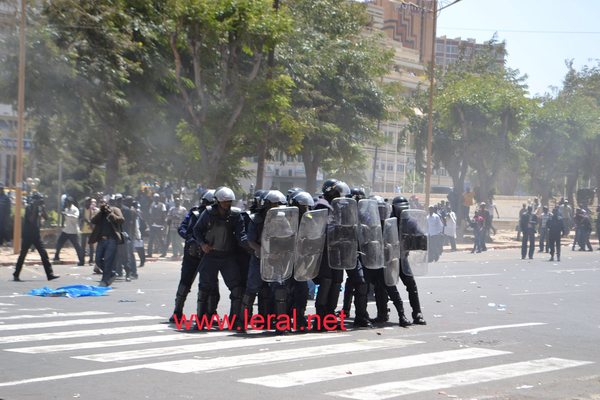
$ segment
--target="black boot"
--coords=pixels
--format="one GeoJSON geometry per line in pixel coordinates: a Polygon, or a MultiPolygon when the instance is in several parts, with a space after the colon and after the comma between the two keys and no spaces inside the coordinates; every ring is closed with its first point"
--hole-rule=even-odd
{"type": "Polygon", "coordinates": [[[211,314],[207,314],[208,306],[209,292],[205,290],[199,290],[198,294],[197,307],[197,324],[195,328],[197,330],[207,329],[199,323],[204,318],[210,320],[211,314]]]}
{"type": "Polygon", "coordinates": [[[253,307],[256,296],[257,295],[246,293],[242,296],[241,311],[241,317],[245,319],[247,315],[247,320],[250,321],[252,317],[253,313],[253,307]]]}
{"type": "Polygon", "coordinates": [[[385,287],[381,284],[376,284],[374,292],[375,292],[375,296],[377,312],[377,317],[371,320],[372,323],[377,324],[383,324],[389,321],[389,310],[387,306],[388,299],[388,295],[385,287]]]}
{"type": "Polygon", "coordinates": [[[190,290],[190,287],[182,284],[179,284],[175,300],[175,307],[173,312],[169,320],[170,324],[175,322],[175,316],[179,321],[182,318],[185,301],[190,290]]]}
{"type": "MultiPolygon", "coordinates": [[[[335,315],[335,310],[337,306],[338,301],[341,287],[341,283],[332,283],[332,285],[329,292],[327,308],[326,309],[326,313],[330,315],[335,315]]],[[[335,329],[337,330],[341,329],[340,323],[335,329]]]]}
{"type": "Polygon", "coordinates": [[[411,323],[406,317],[404,313],[403,303],[401,299],[399,294],[392,299],[392,301],[397,311],[399,319],[399,326],[402,327],[407,327],[411,325],[411,323]]]}
{"type": "Polygon", "coordinates": [[[350,312],[352,301],[352,300],[354,293],[354,286],[351,281],[350,279],[346,279],[345,288],[344,286],[343,304],[342,311],[344,311],[346,317],[350,317],[350,312]]]}
{"type": "MultiPolygon", "coordinates": [[[[275,288],[274,292],[275,306],[276,323],[274,327],[278,335],[289,333],[288,329],[282,328],[277,327],[277,321],[279,321],[282,316],[288,315],[289,319],[288,308],[288,289],[284,286],[280,286],[275,288]]],[[[280,320],[284,320],[283,318],[280,320]]]]}
{"type": "Polygon", "coordinates": [[[267,317],[270,312],[269,306],[271,299],[271,291],[269,286],[265,284],[259,289],[258,298],[258,314],[262,315],[266,323],[267,317]]]}
{"type": "Polygon", "coordinates": [[[369,320],[367,309],[367,295],[368,287],[367,283],[361,283],[355,287],[355,294],[354,298],[355,308],[356,313],[353,324],[355,328],[362,327],[366,327],[370,328],[373,326],[369,320]]]}
{"type": "Polygon", "coordinates": [[[231,290],[230,297],[230,303],[231,301],[229,317],[230,321],[235,317],[233,325],[233,328],[241,332],[245,332],[246,328],[244,319],[242,311],[242,299],[244,292],[244,288],[240,286],[231,290]]]}
{"type": "Polygon", "coordinates": [[[319,280],[319,287],[316,298],[315,303],[316,313],[319,317],[317,321],[310,321],[316,324],[309,328],[318,331],[324,330],[322,324],[324,319],[328,312],[327,308],[328,306],[329,294],[331,290],[332,284],[332,280],[328,278],[323,278],[319,280]]]}
{"type": "Polygon", "coordinates": [[[425,321],[423,316],[421,312],[417,313],[413,312],[412,314],[413,320],[413,324],[418,325],[427,325],[426,321],[425,321]]]}

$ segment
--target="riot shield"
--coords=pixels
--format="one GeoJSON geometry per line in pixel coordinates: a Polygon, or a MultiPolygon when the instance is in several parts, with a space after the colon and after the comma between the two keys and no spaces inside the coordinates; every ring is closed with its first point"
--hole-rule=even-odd
{"type": "Polygon", "coordinates": [[[380,218],[377,201],[372,199],[361,199],[358,203],[358,215],[360,223],[358,233],[359,249],[362,263],[365,268],[372,269],[379,269],[384,267],[383,241],[383,237],[380,218]]]}
{"type": "Polygon", "coordinates": [[[399,279],[400,263],[400,243],[399,239],[397,218],[396,217],[385,219],[383,231],[384,255],[384,261],[385,265],[384,274],[384,278],[386,286],[393,286],[397,285],[399,279]]]}
{"type": "Polygon", "coordinates": [[[425,211],[416,209],[408,209],[401,212],[401,223],[399,229],[401,249],[401,264],[402,270],[406,275],[413,276],[419,276],[426,275],[428,270],[428,255],[429,239],[427,233],[427,214],[425,211]]]}
{"type": "Polygon", "coordinates": [[[282,282],[291,277],[293,270],[295,255],[296,237],[298,229],[298,207],[277,207],[268,210],[265,219],[264,226],[261,238],[261,258],[260,269],[262,279],[267,282],[282,282]]]}
{"type": "Polygon", "coordinates": [[[330,268],[335,269],[352,269],[356,267],[356,261],[358,246],[357,234],[358,212],[356,200],[349,198],[337,198],[332,200],[332,221],[327,227],[327,244],[328,260],[330,268]]]}
{"type": "Polygon", "coordinates": [[[306,281],[310,279],[314,279],[318,274],[326,239],[326,230],[328,218],[328,210],[324,209],[308,211],[302,216],[299,226],[297,237],[296,252],[296,256],[294,268],[294,279],[297,281],[306,281]]]}

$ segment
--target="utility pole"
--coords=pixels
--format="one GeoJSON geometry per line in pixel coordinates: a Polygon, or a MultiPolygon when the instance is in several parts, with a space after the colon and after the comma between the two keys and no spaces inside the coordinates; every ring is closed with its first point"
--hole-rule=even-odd
{"type": "Polygon", "coordinates": [[[21,0],[21,8],[19,28],[19,59],[18,82],[18,115],[16,159],[15,192],[16,196],[15,201],[14,226],[13,231],[13,249],[15,255],[20,251],[21,243],[21,230],[22,194],[23,170],[24,113],[25,79],[25,48],[26,0],[21,0]]]}

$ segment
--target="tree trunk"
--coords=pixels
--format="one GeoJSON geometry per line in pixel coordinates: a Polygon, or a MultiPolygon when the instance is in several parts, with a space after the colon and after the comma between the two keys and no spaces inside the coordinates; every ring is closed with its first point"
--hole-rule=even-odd
{"type": "Polygon", "coordinates": [[[105,193],[115,193],[115,188],[119,178],[119,158],[116,141],[114,139],[105,141],[106,164],[105,175],[105,193]]]}
{"type": "Polygon", "coordinates": [[[257,147],[257,162],[256,183],[256,187],[255,185],[256,190],[262,189],[264,186],[265,158],[266,160],[266,142],[260,141],[257,147]]]}
{"type": "Polygon", "coordinates": [[[575,209],[576,205],[574,201],[574,193],[578,177],[578,173],[570,173],[567,177],[566,190],[567,198],[573,209],[575,209]]]}
{"type": "Polygon", "coordinates": [[[303,162],[305,167],[306,181],[306,186],[305,190],[311,194],[315,194],[317,191],[317,176],[319,165],[320,160],[318,156],[313,154],[307,149],[303,149],[303,162]]]}

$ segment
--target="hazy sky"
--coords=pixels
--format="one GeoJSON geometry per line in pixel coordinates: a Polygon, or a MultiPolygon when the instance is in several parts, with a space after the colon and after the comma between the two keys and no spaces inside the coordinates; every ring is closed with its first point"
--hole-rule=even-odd
{"type": "MultiPolygon", "coordinates": [[[[596,65],[600,59],[600,0],[463,0],[441,11],[438,18],[438,36],[473,38],[479,43],[490,39],[496,31],[500,41],[506,41],[508,54],[507,63],[509,67],[528,75],[527,83],[531,94],[551,92],[550,86],[562,87],[562,82],[567,70],[564,60],[573,58],[576,69],[580,69],[583,65],[596,65]]],[[[449,0],[441,0],[440,7],[452,2],[449,0]]]]}

